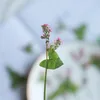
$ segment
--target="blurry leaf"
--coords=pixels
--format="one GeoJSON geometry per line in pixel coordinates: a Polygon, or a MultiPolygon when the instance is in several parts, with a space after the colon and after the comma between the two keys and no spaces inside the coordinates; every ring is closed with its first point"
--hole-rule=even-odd
{"type": "Polygon", "coordinates": [[[96,66],[100,71],[100,55],[99,57],[97,56],[92,56],[91,59],[91,63],[95,65],[96,65],[96,66]]]}
{"type": "Polygon", "coordinates": [[[55,99],[56,97],[62,95],[66,93],[76,93],[78,89],[78,85],[77,87],[74,83],[72,83],[70,79],[67,79],[63,81],[56,90],[55,92],[52,92],[52,94],[48,96],[48,99],[51,100],[55,99]]]}
{"type": "Polygon", "coordinates": [[[27,78],[18,74],[18,73],[14,71],[8,66],[7,69],[7,71],[12,82],[12,88],[16,88],[21,85],[24,84],[26,84],[27,78]]]}
{"type": "Polygon", "coordinates": [[[32,48],[32,44],[30,44],[26,45],[23,49],[24,51],[28,53],[32,53],[33,52],[32,48]]]}
{"type": "Polygon", "coordinates": [[[64,22],[60,19],[61,20],[58,20],[56,28],[56,32],[58,32],[66,29],[66,26],[64,22]]]}
{"type": "Polygon", "coordinates": [[[86,25],[83,24],[78,27],[79,28],[74,29],[74,32],[78,40],[83,40],[85,35],[86,29],[86,25]]]}
{"type": "Polygon", "coordinates": [[[49,49],[49,54],[48,52],[49,58],[50,59],[44,60],[41,62],[40,61],[40,66],[48,69],[54,69],[58,68],[63,65],[63,63],[56,52],[55,51],[54,49],[49,49]]]}
{"type": "Polygon", "coordinates": [[[97,39],[97,43],[100,47],[100,36],[99,35],[97,39]]]}
{"type": "Polygon", "coordinates": [[[73,84],[69,78],[67,81],[67,87],[66,87],[68,92],[71,93],[75,93],[77,90],[78,88],[74,83],[73,84]]]}

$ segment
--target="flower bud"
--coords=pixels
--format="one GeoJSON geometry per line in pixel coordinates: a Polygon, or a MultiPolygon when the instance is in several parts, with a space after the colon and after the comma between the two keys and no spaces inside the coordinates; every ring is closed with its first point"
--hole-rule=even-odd
{"type": "Polygon", "coordinates": [[[61,39],[59,38],[57,38],[54,42],[53,48],[56,50],[61,44],[61,39]]]}
{"type": "Polygon", "coordinates": [[[51,31],[51,30],[48,24],[43,24],[45,25],[42,25],[43,32],[46,34],[50,33],[51,31]]]}
{"type": "Polygon", "coordinates": [[[51,30],[48,24],[44,24],[43,26],[42,24],[42,29],[44,34],[40,37],[43,39],[49,39],[51,30]]]}

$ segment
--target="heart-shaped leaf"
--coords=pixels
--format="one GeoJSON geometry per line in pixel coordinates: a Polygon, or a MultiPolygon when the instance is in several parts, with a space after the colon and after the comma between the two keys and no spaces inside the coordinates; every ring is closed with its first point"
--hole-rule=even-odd
{"type": "Polygon", "coordinates": [[[50,48],[49,50],[48,57],[49,55],[49,59],[45,60],[43,60],[40,64],[40,66],[48,69],[54,69],[58,68],[63,65],[63,63],[54,49],[50,48]]]}
{"type": "Polygon", "coordinates": [[[57,60],[52,59],[44,60],[40,63],[40,66],[48,69],[54,69],[58,68],[63,65],[63,63],[60,59],[60,58],[55,59],[57,60]],[[46,65],[46,63],[47,63],[47,64],[46,65]]]}

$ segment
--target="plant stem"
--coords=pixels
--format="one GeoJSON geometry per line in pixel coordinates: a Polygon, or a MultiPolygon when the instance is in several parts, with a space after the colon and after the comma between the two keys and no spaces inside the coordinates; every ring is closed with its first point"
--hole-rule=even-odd
{"type": "Polygon", "coordinates": [[[44,100],[46,100],[46,87],[47,75],[47,67],[45,70],[45,75],[44,86],[44,100]]]}
{"type": "MultiPolygon", "coordinates": [[[[45,73],[44,86],[44,100],[46,100],[46,88],[47,76],[47,66],[46,66],[45,73]]],[[[46,65],[49,65],[48,64],[48,60],[47,62],[48,56],[48,41],[46,41],[46,65]]]]}

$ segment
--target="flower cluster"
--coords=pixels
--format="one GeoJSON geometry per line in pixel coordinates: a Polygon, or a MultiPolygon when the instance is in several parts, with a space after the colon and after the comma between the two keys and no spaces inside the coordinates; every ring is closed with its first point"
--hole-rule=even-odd
{"type": "MultiPolygon", "coordinates": [[[[48,24],[44,24],[42,25],[43,35],[40,37],[43,39],[49,39],[50,35],[51,29],[48,24]]],[[[51,47],[55,50],[60,46],[62,41],[61,40],[59,37],[54,41],[53,45],[50,45],[49,48],[51,47]]]]}
{"type": "Polygon", "coordinates": [[[48,24],[44,24],[42,25],[43,35],[40,37],[43,39],[49,39],[51,30],[48,24]]]}
{"type": "Polygon", "coordinates": [[[54,42],[54,44],[52,46],[55,50],[60,46],[62,42],[60,38],[58,37],[54,42]]]}
{"type": "Polygon", "coordinates": [[[42,25],[43,33],[50,33],[51,31],[51,30],[48,24],[44,24],[42,25]]]}

